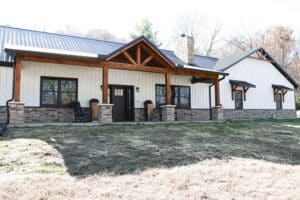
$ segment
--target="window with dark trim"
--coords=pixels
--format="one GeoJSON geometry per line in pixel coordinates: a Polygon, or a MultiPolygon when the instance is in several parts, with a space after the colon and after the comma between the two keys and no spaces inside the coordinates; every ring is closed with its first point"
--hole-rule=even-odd
{"type": "Polygon", "coordinates": [[[156,103],[156,107],[159,108],[160,106],[165,104],[166,100],[166,90],[165,85],[156,85],[155,88],[155,93],[156,103]]]}
{"type": "MultiPolygon", "coordinates": [[[[189,86],[181,86],[173,85],[171,86],[172,96],[172,104],[177,106],[175,108],[190,109],[191,105],[191,101],[190,88],[189,86]]],[[[165,85],[157,85],[155,86],[156,100],[156,106],[157,108],[160,106],[165,104],[166,100],[166,90],[165,85]]]]}
{"type": "Polygon", "coordinates": [[[234,92],[235,108],[236,109],[243,109],[243,91],[241,90],[237,90],[234,92]]]}
{"type": "Polygon", "coordinates": [[[283,100],[282,95],[281,93],[275,93],[274,96],[276,104],[276,109],[280,110],[281,108],[282,110],[282,104],[283,100]]]}
{"type": "Polygon", "coordinates": [[[66,78],[42,77],[41,77],[41,83],[40,102],[40,106],[47,107],[69,107],[70,105],[73,101],[77,101],[78,95],[78,79],[66,78]]]}

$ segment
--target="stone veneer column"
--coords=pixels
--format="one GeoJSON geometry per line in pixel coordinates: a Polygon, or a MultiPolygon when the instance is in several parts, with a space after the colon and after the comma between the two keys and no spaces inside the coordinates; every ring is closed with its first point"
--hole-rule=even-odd
{"type": "Polygon", "coordinates": [[[162,121],[165,122],[174,122],[175,120],[175,105],[163,105],[162,107],[161,105],[162,111],[162,121]]]}
{"type": "Polygon", "coordinates": [[[219,121],[224,120],[224,111],[222,106],[215,106],[217,107],[213,107],[212,110],[212,120],[219,121]]]}
{"type": "Polygon", "coordinates": [[[24,124],[25,119],[24,108],[24,103],[18,102],[9,102],[9,103],[10,123],[12,125],[20,125],[24,124]]]}
{"type": "Polygon", "coordinates": [[[100,104],[99,107],[99,122],[102,124],[109,124],[113,122],[112,117],[112,110],[113,104],[100,104]]]}

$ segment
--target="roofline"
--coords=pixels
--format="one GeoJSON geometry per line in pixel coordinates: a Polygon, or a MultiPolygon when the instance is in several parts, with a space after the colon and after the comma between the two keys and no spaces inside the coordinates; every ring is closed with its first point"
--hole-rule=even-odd
{"type": "Polygon", "coordinates": [[[229,65],[220,71],[225,71],[235,65],[240,62],[246,58],[247,58],[254,53],[258,51],[261,51],[270,62],[271,60],[271,63],[281,74],[287,78],[290,83],[296,88],[298,88],[299,85],[298,84],[281,66],[281,65],[278,64],[264,48],[261,47],[259,48],[254,49],[244,56],[235,62],[229,65]]]}
{"type": "Polygon", "coordinates": [[[192,70],[200,71],[205,72],[209,72],[219,74],[226,76],[227,76],[230,74],[225,72],[212,69],[208,69],[194,66],[188,65],[180,65],[181,66],[183,67],[179,67],[179,65],[178,65],[177,64],[177,69],[192,70]]]}
{"type": "Polygon", "coordinates": [[[16,29],[26,31],[28,31],[42,33],[55,35],[62,36],[78,38],[90,40],[106,42],[124,45],[125,44],[127,43],[119,42],[111,41],[98,39],[86,37],[82,36],[70,35],[59,33],[50,32],[44,31],[35,30],[31,29],[16,27],[1,25],[0,26],[0,27],[7,28],[16,29]]]}
{"type": "Polygon", "coordinates": [[[47,48],[31,47],[20,45],[5,44],[4,46],[4,50],[7,52],[20,53],[33,53],[51,55],[58,55],[63,56],[88,58],[96,59],[99,58],[99,54],[80,52],[76,51],[72,51],[55,49],[47,48]]]}

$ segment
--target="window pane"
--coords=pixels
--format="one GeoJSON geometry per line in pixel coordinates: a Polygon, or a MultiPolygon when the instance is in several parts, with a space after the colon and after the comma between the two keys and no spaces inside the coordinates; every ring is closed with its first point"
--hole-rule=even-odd
{"type": "Polygon", "coordinates": [[[157,96],[157,102],[158,106],[161,105],[165,104],[166,98],[163,96],[157,96]]]}
{"type": "Polygon", "coordinates": [[[67,105],[74,101],[76,101],[76,93],[69,93],[61,92],[61,99],[60,101],[61,105],[67,105]]]}
{"type": "MultiPolygon", "coordinates": [[[[174,86],[173,88],[173,92],[172,96],[177,96],[175,97],[179,96],[179,87],[178,86],[174,86]]],[[[174,100],[174,102],[175,102],[175,101],[174,100]]]]}
{"type": "Polygon", "coordinates": [[[166,91],[165,86],[156,86],[156,95],[165,96],[166,95],[166,91]]]}
{"type": "Polygon", "coordinates": [[[58,91],[58,80],[50,79],[43,79],[42,82],[42,91],[58,91]]]}
{"type": "Polygon", "coordinates": [[[61,80],[61,91],[64,92],[76,92],[76,81],[74,80],[61,80]]]}
{"type": "Polygon", "coordinates": [[[180,96],[185,97],[189,97],[189,88],[187,87],[181,87],[180,90],[180,96]]]}
{"type": "Polygon", "coordinates": [[[42,104],[47,105],[55,105],[57,104],[58,94],[57,92],[42,92],[42,104]]]}
{"type": "Polygon", "coordinates": [[[189,98],[184,97],[180,97],[180,106],[185,108],[189,107],[189,98]]]}

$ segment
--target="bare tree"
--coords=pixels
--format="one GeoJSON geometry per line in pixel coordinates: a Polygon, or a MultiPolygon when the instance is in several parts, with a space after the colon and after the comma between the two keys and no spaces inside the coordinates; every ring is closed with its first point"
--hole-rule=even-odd
{"type": "Polygon", "coordinates": [[[208,28],[208,36],[202,43],[202,48],[206,56],[212,56],[215,52],[217,48],[217,45],[223,41],[225,39],[221,36],[222,28],[222,24],[218,23],[216,23],[212,28],[208,28]]]}
{"type": "Polygon", "coordinates": [[[293,35],[293,30],[282,26],[272,26],[274,27],[269,27],[266,31],[262,32],[259,31],[254,33],[246,33],[241,36],[237,36],[233,37],[227,41],[227,47],[224,54],[232,54],[247,50],[256,48],[263,47],[269,51],[279,64],[285,68],[293,61],[295,52],[295,39],[293,35]]]}
{"type": "Polygon", "coordinates": [[[56,30],[55,32],[61,34],[76,36],[83,36],[85,35],[72,25],[65,25],[65,26],[56,30]]]}
{"type": "Polygon", "coordinates": [[[100,29],[94,28],[95,29],[91,29],[86,33],[86,37],[94,39],[98,39],[108,41],[112,41],[117,42],[121,40],[119,39],[114,35],[108,31],[104,29],[100,29]]]}
{"type": "Polygon", "coordinates": [[[218,23],[211,25],[210,26],[208,22],[203,16],[196,12],[187,12],[189,13],[184,13],[178,16],[175,25],[175,32],[174,30],[175,38],[173,35],[173,41],[177,39],[181,34],[186,34],[186,35],[194,37],[195,45],[195,52],[199,54],[203,54],[207,56],[214,56],[217,51],[218,45],[223,41],[222,32],[222,24],[218,23]]]}

